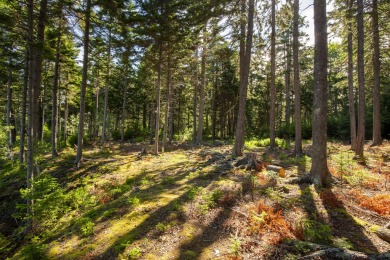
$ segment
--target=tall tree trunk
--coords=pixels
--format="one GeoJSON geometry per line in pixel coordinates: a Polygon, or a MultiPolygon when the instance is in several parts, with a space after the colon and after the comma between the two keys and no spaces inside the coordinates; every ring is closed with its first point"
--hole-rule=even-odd
{"type": "Polygon", "coordinates": [[[372,0],[372,22],[373,44],[373,57],[372,55],[373,71],[374,86],[373,95],[373,141],[372,146],[382,145],[381,128],[380,93],[380,60],[379,39],[379,35],[378,12],[378,0],[372,0]]]}
{"type": "MultiPolygon", "coordinates": [[[[29,52],[28,61],[29,66],[28,73],[28,85],[27,100],[28,108],[27,112],[28,122],[26,134],[27,134],[27,142],[26,165],[26,178],[27,188],[32,188],[32,184],[34,179],[34,142],[33,131],[34,123],[33,125],[35,107],[34,109],[34,83],[33,85],[34,77],[34,41],[33,37],[34,27],[34,0],[28,0],[27,4],[28,22],[28,29],[27,33],[28,43],[28,54],[29,52]]],[[[27,200],[27,216],[33,212],[33,200],[27,200]]],[[[32,218],[27,222],[28,229],[31,229],[33,225],[32,218]]]]}
{"type": "Polygon", "coordinates": [[[26,123],[27,95],[28,88],[29,70],[29,61],[30,51],[28,46],[27,45],[26,51],[26,55],[24,73],[24,79],[22,93],[22,106],[20,128],[20,136],[19,159],[20,165],[22,165],[24,161],[25,151],[25,143],[26,123]]]}
{"type": "Polygon", "coordinates": [[[33,99],[34,105],[32,108],[34,109],[33,114],[33,131],[34,137],[37,141],[42,135],[42,130],[40,124],[41,120],[40,116],[41,114],[40,108],[42,104],[40,104],[40,96],[41,92],[40,89],[42,78],[42,63],[44,42],[45,38],[44,37],[46,15],[47,11],[47,0],[41,0],[40,5],[40,9],[38,22],[37,35],[37,42],[34,49],[34,62],[33,71],[34,69],[33,85],[34,89],[33,94],[33,99]]]}
{"type": "MultiPolygon", "coordinates": [[[[212,140],[215,141],[216,137],[216,133],[217,115],[216,101],[217,97],[217,85],[218,81],[217,80],[217,71],[215,71],[212,94],[213,92],[212,101],[212,140]]],[[[217,69],[216,65],[215,68],[216,69],[217,69]]]]}
{"type": "Polygon", "coordinates": [[[122,106],[121,121],[121,142],[123,145],[124,141],[125,126],[126,110],[127,97],[128,73],[128,63],[126,63],[125,72],[125,78],[123,96],[122,106]]]}
{"type": "Polygon", "coordinates": [[[56,58],[54,72],[53,86],[52,95],[52,116],[51,121],[52,119],[51,144],[51,151],[52,157],[54,157],[58,156],[57,149],[57,135],[58,113],[58,108],[57,104],[58,99],[57,94],[58,96],[58,89],[59,71],[60,55],[61,37],[62,17],[60,14],[60,18],[57,38],[56,51],[56,58]]]}
{"type": "Polygon", "coordinates": [[[163,138],[163,147],[164,151],[165,151],[167,147],[166,146],[168,130],[169,120],[169,115],[171,108],[170,109],[171,89],[171,56],[170,43],[168,40],[167,53],[167,72],[166,91],[166,99],[165,114],[164,119],[163,138]]]}
{"type": "Polygon", "coordinates": [[[198,124],[197,139],[197,145],[201,145],[203,141],[202,139],[203,135],[203,126],[204,114],[205,94],[205,84],[206,64],[206,26],[203,31],[203,44],[202,48],[201,65],[201,80],[200,89],[199,110],[198,124]]]}
{"type": "MultiPolygon", "coordinates": [[[[99,98],[100,92],[99,75],[99,69],[97,69],[96,84],[95,104],[95,115],[94,132],[94,138],[97,139],[99,135],[99,98]]],[[[99,67],[99,63],[98,62],[96,66],[99,67]]]]}
{"type": "Polygon", "coordinates": [[[7,135],[7,158],[11,160],[13,159],[13,154],[12,133],[11,129],[12,125],[11,123],[12,111],[12,61],[10,57],[9,62],[8,73],[7,94],[7,106],[6,115],[7,135]]]}
{"type": "Polygon", "coordinates": [[[353,80],[353,44],[352,25],[353,9],[352,11],[354,0],[349,0],[348,15],[348,71],[348,79],[349,95],[348,93],[349,101],[349,109],[350,121],[351,143],[351,148],[352,150],[356,150],[356,119],[355,102],[355,98],[353,80]]]}
{"type": "MultiPolygon", "coordinates": [[[[240,75],[239,102],[239,106],[237,123],[235,137],[235,142],[233,152],[233,156],[241,156],[243,152],[244,143],[245,137],[245,115],[247,94],[249,74],[251,55],[252,44],[253,28],[254,6],[254,0],[249,0],[248,18],[247,19],[248,26],[245,40],[245,24],[246,24],[244,18],[241,22],[241,38],[244,38],[244,39],[240,39],[240,67],[240,75]]],[[[245,1],[241,0],[241,10],[243,16],[245,13],[245,1]]]]}
{"type": "Polygon", "coordinates": [[[290,43],[290,34],[288,34],[288,42],[286,45],[286,70],[285,75],[286,95],[286,103],[285,120],[287,128],[289,128],[290,124],[291,112],[291,106],[290,89],[290,85],[291,65],[291,53],[290,48],[291,50],[290,43]]]}
{"type": "Polygon", "coordinates": [[[154,150],[155,148],[154,154],[157,155],[159,154],[159,131],[160,111],[161,107],[160,103],[161,95],[161,77],[162,57],[162,39],[160,38],[159,46],[158,61],[158,71],[157,90],[157,102],[156,100],[157,106],[156,110],[155,127],[155,139],[154,150]]]}
{"type": "Polygon", "coordinates": [[[85,105],[85,101],[87,82],[88,63],[89,41],[90,18],[91,6],[91,0],[87,0],[86,4],[85,17],[84,40],[83,66],[82,73],[81,93],[80,96],[80,111],[79,115],[78,136],[78,141],[77,152],[75,162],[76,165],[79,166],[82,160],[83,139],[84,131],[84,127],[85,105]]]}
{"type": "Polygon", "coordinates": [[[271,11],[271,58],[270,56],[271,64],[271,72],[270,93],[270,145],[271,149],[275,148],[276,146],[275,140],[276,136],[275,127],[275,111],[276,95],[275,80],[276,76],[275,75],[276,68],[275,41],[275,9],[276,3],[275,5],[275,0],[272,0],[271,5],[272,10],[271,11]]]}
{"type": "Polygon", "coordinates": [[[197,134],[197,117],[196,119],[197,113],[197,107],[198,85],[198,47],[196,46],[195,56],[194,75],[194,87],[193,106],[193,143],[196,144],[197,134]]]}
{"type": "Polygon", "coordinates": [[[108,43],[108,55],[106,81],[105,91],[104,102],[103,120],[102,135],[102,146],[104,146],[106,139],[107,118],[108,106],[108,96],[110,77],[110,73],[111,53],[111,27],[109,28],[108,43]]]}
{"type": "Polygon", "coordinates": [[[358,50],[357,55],[358,78],[359,92],[358,117],[358,128],[357,133],[356,148],[355,152],[359,157],[363,157],[364,144],[365,138],[365,100],[364,77],[364,30],[363,7],[363,0],[357,0],[357,45],[358,50]]]}
{"type": "Polygon", "coordinates": [[[314,0],[314,23],[315,35],[314,58],[314,90],[313,113],[312,123],[313,127],[312,136],[313,141],[312,148],[312,163],[310,172],[312,181],[315,185],[322,186],[327,184],[330,180],[330,175],[327,164],[327,98],[328,78],[327,68],[328,64],[327,27],[326,4],[326,0],[314,0]]]}
{"type": "Polygon", "coordinates": [[[64,144],[66,147],[67,143],[67,129],[68,113],[69,109],[68,104],[68,96],[67,89],[65,93],[64,110],[64,119],[63,134],[64,144]]]}
{"type": "Polygon", "coordinates": [[[302,145],[301,122],[301,101],[300,84],[299,61],[299,4],[299,0],[294,0],[294,10],[293,33],[293,56],[294,78],[294,112],[295,134],[295,144],[294,151],[296,155],[302,154],[302,145]]]}

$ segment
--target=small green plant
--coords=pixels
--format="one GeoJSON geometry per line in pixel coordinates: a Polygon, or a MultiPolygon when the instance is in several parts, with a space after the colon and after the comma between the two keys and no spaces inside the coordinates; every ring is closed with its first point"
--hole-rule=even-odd
{"type": "MultiPolygon", "coordinates": [[[[63,214],[69,209],[64,205],[65,199],[64,191],[55,178],[48,174],[42,174],[35,178],[31,185],[31,188],[22,189],[20,190],[22,198],[29,201],[33,201],[34,203],[29,205],[30,209],[29,214],[24,217],[26,219],[30,219],[34,221],[39,227],[50,227],[55,224],[62,214],[63,214]]],[[[26,204],[20,204],[16,206],[24,211],[27,206],[26,204]]]]}
{"type": "Polygon", "coordinates": [[[72,208],[76,209],[83,208],[93,205],[95,203],[95,199],[94,196],[91,196],[85,187],[81,187],[71,191],[70,190],[66,196],[66,200],[72,208]]]}
{"type": "Polygon", "coordinates": [[[329,226],[320,222],[313,220],[306,220],[303,222],[304,232],[304,236],[305,240],[313,242],[328,243],[330,242],[332,238],[333,238],[331,234],[331,230],[329,226]]]}
{"type": "Polygon", "coordinates": [[[140,248],[138,247],[134,247],[129,251],[128,255],[128,259],[134,260],[139,258],[141,256],[142,252],[140,248]]]}
{"type": "Polygon", "coordinates": [[[140,204],[140,199],[135,196],[133,196],[127,199],[127,204],[133,208],[135,208],[139,206],[140,204]]]}
{"type": "Polygon", "coordinates": [[[82,217],[76,220],[74,225],[78,233],[83,236],[89,236],[93,234],[94,223],[92,222],[90,218],[86,217],[82,217]]]}
{"type": "Polygon", "coordinates": [[[194,200],[196,196],[202,188],[200,187],[193,187],[189,189],[186,194],[186,198],[190,201],[193,201],[194,200]]]}
{"type": "Polygon", "coordinates": [[[237,237],[233,237],[229,240],[231,240],[230,250],[233,255],[238,256],[240,254],[241,246],[241,240],[237,237]]]}
{"type": "Polygon", "coordinates": [[[168,225],[170,224],[166,225],[160,222],[155,226],[157,230],[161,233],[162,233],[169,229],[171,227],[168,225]]]}
{"type": "Polygon", "coordinates": [[[161,183],[163,184],[161,185],[170,185],[174,184],[175,181],[174,180],[172,177],[166,177],[164,178],[163,178],[161,183]]]}

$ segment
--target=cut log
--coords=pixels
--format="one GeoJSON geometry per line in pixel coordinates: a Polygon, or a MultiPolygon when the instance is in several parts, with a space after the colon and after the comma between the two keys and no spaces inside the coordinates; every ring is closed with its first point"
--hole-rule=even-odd
{"type": "Polygon", "coordinates": [[[380,228],[376,230],[375,229],[374,233],[383,240],[389,243],[390,243],[390,229],[384,228],[380,228]]]}
{"type": "Polygon", "coordinates": [[[324,249],[303,257],[297,258],[302,260],[307,259],[370,259],[370,257],[366,254],[359,252],[338,248],[327,248],[329,249],[324,249]]]}
{"type": "Polygon", "coordinates": [[[280,175],[279,176],[284,178],[285,176],[285,169],[282,167],[274,165],[268,165],[266,168],[267,171],[271,171],[276,172],[280,175]]]}
{"type": "Polygon", "coordinates": [[[390,222],[388,222],[384,227],[384,228],[389,229],[390,229],[390,222]]]}

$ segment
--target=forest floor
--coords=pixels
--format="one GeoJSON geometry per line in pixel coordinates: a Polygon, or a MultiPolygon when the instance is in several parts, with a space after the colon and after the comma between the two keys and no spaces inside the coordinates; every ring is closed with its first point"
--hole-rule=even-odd
{"type": "MultiPolygon", "coordinates": [[[[193,147],[187,144],[170,145],[167,151],[157,156],[152,155],[138,156],[145,144],[112,144],[104,148],[87,148],[84,153],[85,160],[79,169],[73,165],[74,151],[70,149],[64,150],[58,158],[53,159],[48,155],[40,159],[41,176],[53,176],[41,182],[42,194],[36,195],[36,207],[42,206],[42,215],[34,214],[33,231],[21,239],[22,222],[17,216],[16,203],[23,203],[19,193],[25,175],[5,164],[0,172],[0,259],[7,256],[13,259],[247,259],[294,259],[306,256],[310,259],[327,259],[327,255],[337,249],[341,256],[386,257],[383,253],[390,252],[390,244],[379,237],[378,233],[390,220],[390,143],[386,142],[380,147],[365,147],[365,162],[355,160],[348,146],[334,142],[328,144],[328,163],[335,182],[330,188],[317,189],[312,185],[297,182],[302,175],[309,172],[311,163],[310,156],[296,157],[286,144],[272,151],[265,147],[261,140],[246,143],[246,152],[256,153],[259,160],[283,167],[286,171],[284,178],[271,171],[246,170],[246,166],[234,167],[240,158],[231,158],[231,145],[193,147]]],[[[305,144],[305,153],[310,155],[310,146],[305,144]]]]}

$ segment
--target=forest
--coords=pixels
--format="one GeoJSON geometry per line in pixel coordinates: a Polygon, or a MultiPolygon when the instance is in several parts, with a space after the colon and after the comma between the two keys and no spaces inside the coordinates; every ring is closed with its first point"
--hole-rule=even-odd
{"type": "Polygon", "coordinates": [[[0,259],[341,259],[390,259],[390,0],[237,0],[0,0],[0,259]]]}

